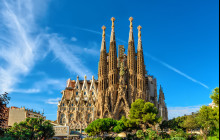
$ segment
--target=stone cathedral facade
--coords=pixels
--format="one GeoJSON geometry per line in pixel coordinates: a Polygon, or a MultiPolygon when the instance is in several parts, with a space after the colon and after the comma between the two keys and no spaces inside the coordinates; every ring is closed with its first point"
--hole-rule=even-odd
{"type": "Polygon", "coordinates": [[[118,45],[118,55],[117,52],[114,25],[115,18],[111,18],[112,24],[111,31],[109,53],[106,49],[105,32],[106,27],[104,25],[102,28],[103,30],[101,47],[100,54],[100,59],[98,65],[98,80],[95,80],[93,75],[92,80],[87,80],[87,77],[85,75],[84,80],[79,80],[79,77],[75,80],[68,79],[66,89],[62,91],[62,97],[58,104],[57,119],[58,124],[63,125],[68,125],[72,131],[81,131],[85,129],[92,121],[98,118],[110,118],[119,119],[123,116],[128,117],[130,108],[132,103],[137,99],[142,99],[148,102],[152,102],[158,108],[159,112],[158,116],[161,116],[163,120],[168,120],[168,114],[167,107],[165,101],[164,93],[161,86],[159,90],[159,98],[158,100],[157,87],[157,83],[156,79],[152,76],[148,75],[144,61],[143,50],[141,36],[141,26],[138,26],[138,39],[137,50],[136,52],[133,31],[133,26],[132,22],[134,18],[130,17],[130,27],[128,45],[127,56],[125,53],[125,49],[123,45],[118,45]]]}

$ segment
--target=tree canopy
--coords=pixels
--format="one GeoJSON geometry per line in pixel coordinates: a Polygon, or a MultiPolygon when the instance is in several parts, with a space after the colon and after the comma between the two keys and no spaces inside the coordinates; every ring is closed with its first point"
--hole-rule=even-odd
{"type": "Polygon", "coordinates": [[[87,128],[85,130],[86,133],[90,135],[88,136],[92,136],[101,135],[103,136],[105,132],[108,133],[108,132],[112,132],[114,127],[116,126],[117,121],[111,118],[105,118],[103,119],[98,119],[89,124],[87,128]]]}
{"type": "Polygon", "coordinates": [[[211,95],[212,96],[210,96],[213,101],[214,104],[219,107],[219,87],[218,87],[214,89],[211,95]]]}
{"type": "Polygon", "coordinates": [[[7,110],[6,112],[7,108],[7,104],[9,103],[10,99],[10,97],[9,97],[7,92],[6,92],[2,94],[0,94],[0,136],[4,134],[4,129],[5,123],[7,120],[7,114],[6,116],[7,110]],[[1,128],[2,127],[4,128],[1,128]]]}
{"type": "Polygon", "coordinates": [[[15,139],[21,140],[22,139],[28,139],[32,140],[41,139],[47,139],[53,137],[55,133],[54,134],[53,125],[48,121],[44,121],[43,118],[27,118],[26,120],[19,123],[15,123],[11,128],[10,127],[6,133],[6,136],[11,137],[15,139]]]}
{"type": "Polygon", "coordinates": [[[131,107],[129,116],[131,120],[135,120],[140,123],[143,124],[148,125],[148,127],[155,126],[157,123],[161,122],[161,117],[156,116],[158,115],[158,111],[156,107],[155,107],[153,103],[147,102],[145,102],[145,101],[141,99],[137,99],[136,101],[131,104],[131,107]]]}

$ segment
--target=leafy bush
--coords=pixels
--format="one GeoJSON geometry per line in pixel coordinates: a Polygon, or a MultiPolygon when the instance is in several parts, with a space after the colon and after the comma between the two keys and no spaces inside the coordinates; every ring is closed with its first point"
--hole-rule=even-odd
{"type": "Polygon", "coordinates": [[[136,136],[139,138],[143,138],[144,136],[144,132],[142,130],[138,130],[136,133],[136,136]]]}
{"type": "Polygon", "coordinates": [[[211,136],[207,138],[209,139],[207,140],[218,140],[220,139],[216,137],[218,136],[213,136],[212,138],[211,136]]]}
{"type": "Polygon", "coordinates": [[[176,131],[172,131],[171,130],[170,135],[171,138],[176,137],[177,133],[176,131]]]}
{"type": "Polygon", "coordinates": [[[124,139],[120,137],[116,137],[115,140],[122,140],[124,139]]]}
{"type": "Polygon", "coordinates": [[[176,137],[186,137],[186,134],[183,130],[179,129],[177,131],[176,137]]]}
{"type": "Polygon", "coordinates": [[[162,139],[169,138],[170,138],[170,135],[168,133],[164,132],[160,133],[159,135],[162,139]]]}
{"type": "Polygon", "coordinates": [[[149,128],[149,129],[146,130],[146,135],[147,135],[149,139],[153,140],[157,140],[161,138],[160,137],[155,130],[154,132],[153,130],[149,128]]]}
{"type": "Polygon", "coordinates": [[[171,131],[170,135],[172,139],[173,138],[180,138],[178,137],[186,138],[187,136],[187,135],[183,130],[179,129],[176,130],[178,131],[171,131]]]}
{"type": "Polygon", "coordinates": [[[171,138],[171,140],[186,140],[186,138],[182,137],[175,137],[171,138]]]}

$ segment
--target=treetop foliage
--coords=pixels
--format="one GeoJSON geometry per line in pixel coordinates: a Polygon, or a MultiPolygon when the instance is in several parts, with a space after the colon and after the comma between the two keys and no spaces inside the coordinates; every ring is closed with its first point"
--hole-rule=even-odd
{"type": "Polygon", "coordinates": [[[10,127],[6,133],[6,136],[9,137],[20,140],[21,139],[28,139],[32,140],[41,139],[47,139],[53,137],[55,133],[54,134],[53,125],[48,121],[44,121],[43,118],[27,118],[26,120],[19,123],[15,123],[11,128],[10,127]]]}

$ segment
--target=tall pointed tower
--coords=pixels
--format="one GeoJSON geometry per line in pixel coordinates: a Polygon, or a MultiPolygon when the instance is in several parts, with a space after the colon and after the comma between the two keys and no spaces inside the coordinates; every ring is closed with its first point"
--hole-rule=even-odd
{"type": "Polygon", "coordinates": [[[109,94],[111,101],[109,110],[110,109],[112,112],[114,109],[118,92],[117,91],[118,76],[117,63],[117,58],[116,43],[115,38],[114,23],[115,19],[113,16],[111,19],[112,23],[112,27],[110,40],[110,45],[108,59],[108,96],[109,94]]]}
{"type": "Polygon", "coordinates": [[[163,90],[160,84],[159,97],[159,101],[158,106],[159,114],[158,115],[162,117],[162,120],[168,120],[168,113],[165,101],[165,98],[163,90]]]}
{"type": "Polygon", "coordinates": [[[136,60],[135,55],[136,57],[134,42],[133,31],[133,27],[132,23],[133,19],[132,17],[129,18],[130,24],[130,28],[129,37],[128,46],[127,61],[128,77],[129,80],[128,83],[129,102],[131,103],[134,102],[135,98],[136,94],[135,96],[136,88],[136,60]]]}
{"type": "Polygon", "coordinates": [[[105,35],[105,31],[106,27],[104,25],[102,28],[103,30],[102,41],[101,45],[100,56],[98,72],[98,89],[99,95],[98,93],[97,111],[97,115],[98,117],[102,117],[103,111],[104,110],[103,105],[105,102],[105,98],[107,86],[107,57],[106,48],[105,35]]]}
{"type": "Polygon", "coordinates": [[[145,67],[144,62],[143,51],[142,47],[141,34],[141,28],[143,28],[139,25],[137,29],[138,29],[138,42],[137,57],[137,93],[136,98],[141,98],[145,100],[146,102],[146,96],[145,92],[146,94],[145,83],[145,67]]]}

